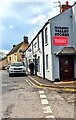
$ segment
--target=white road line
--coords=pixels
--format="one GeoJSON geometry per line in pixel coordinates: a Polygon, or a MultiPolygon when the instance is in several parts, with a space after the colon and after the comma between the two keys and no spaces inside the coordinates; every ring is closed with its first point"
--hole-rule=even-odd
{"type": "Polygon", "coordinates": [[[55,116],[53,115],[49,115],[44,118],[55,118],[55,116]]]}
{"type": "Polygon", "coordinates": [[[25,81],[31,86],[31,82],[30,84],[28,80],[25,81]]]}
{"type": "Polygon", "coordinates": [[[35,85],[31,80],[27,79],[25,79],[28,84],[31,85],[35,86],[35,85]]]}
{"type": "Polygon", "coordinates": [[[51,106],[47,106],[43,108],[44,113],[52,113],[52,111],[50,107],[51,106]]]}
{"type": "Polygon", "coordinates": [[[7,84],[2,84],[2,86],[7,86],[7,84]]]}
{"type": "Polygon", "coordinates": [[[44,104],[48,104],[48,100],[46,99],[41,99],[41,104],[43,105],[44,104]]]}
{"type": "Polygon", "coordinates": [[[55,119],[54,114],[53,116],[52,111],[49,105],[49,103],[47,99],[46,100],[46,96],[44,90],[40,90],[39,92],[41,100],[41,104],[44,105],[46,105],[46,107],[43,107],[43,111],[45,115],[46,114],[45,118],[51,118],[55,119]]]}
{"type": "Polygon", "coordinates": [[[28,82],[28,80],[26,79],[27,84],[28,82]]]}
{"type": "Polygon", "coordinates": [[[40,89],[39,94],[43,94],[44,92],[45,91],[41,90],[40,89]]]}
{"type": "Polygon", "coordinates": [[[34,86],[34,83],[29,80],[28,80],[31,84],[32,85],[34,86]]]}
{"type": "Polygon", "coordinates": [[[41,97],[39,98],[46,98],[46,95],[44,94],[39,96],[41,97]]]}

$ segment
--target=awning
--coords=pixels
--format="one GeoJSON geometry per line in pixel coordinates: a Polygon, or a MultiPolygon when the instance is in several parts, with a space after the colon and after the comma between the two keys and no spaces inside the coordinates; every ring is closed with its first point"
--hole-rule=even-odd
{"type": "Polygon", "coordinates": [[[76,55],[76,51],[74,47],[63,47],[63,48],[57,51],[56,55],[76,55]]]}

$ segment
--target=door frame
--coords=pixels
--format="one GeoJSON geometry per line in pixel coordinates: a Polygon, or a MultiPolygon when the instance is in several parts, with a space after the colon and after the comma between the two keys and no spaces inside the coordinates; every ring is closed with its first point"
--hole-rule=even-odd
{"type": "MultiPolygon", "coordinates": [[[[62,56],[66,57],[66,56],[70,57],[68,56],[72,56],[73,60],[73,78],[71,79],[74,79],[74,56],[73,55],[60,55],[59,58],[59,72],[60,76],[59,74],[60,78],[60,81],[64,81],[66,80],[62,80],[61,73],[61,68],[60,61],[60,57],[62,56]]],[[[68,79],[69,78],[65,79],[68,80],[68,79]]]]}

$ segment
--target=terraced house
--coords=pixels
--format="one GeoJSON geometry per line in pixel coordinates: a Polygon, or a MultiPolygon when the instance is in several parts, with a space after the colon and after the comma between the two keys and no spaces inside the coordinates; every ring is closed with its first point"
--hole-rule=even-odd
{"type": "Polygon", "coordinates": [[[61,80],[67,80],[76,79],[76,3],[68,9],[62,12],[58,15],[48,20],[40,30],[31,42],[27,49],[25,51],[25,61],[27,69],[28,72],[29,70],[28,65],[30,60],[33,60],[35,65],[35,74],[43,78],[45,78],[52,81],[61,80]]]}

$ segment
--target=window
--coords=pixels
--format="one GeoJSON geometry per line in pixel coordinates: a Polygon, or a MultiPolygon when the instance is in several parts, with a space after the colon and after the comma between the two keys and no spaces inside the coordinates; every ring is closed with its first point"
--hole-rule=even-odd
{"type": "Polygon", "coordinates": [[[45,44],[49,43],[48,42],[48,32],[47,34],[48,30],[47,32],[47,26],[45,29],[45,44]]]}
{"type": "Polygon", "coordinates": [[[38,42],[34,43],[34,48],[36,48],[37,44],[37,43],[38,42]]]}
{"type": "Polygon", "coordinates": [[[33,46],[33,42],[32,45],[32,54],[34,51],[33,46]]]}
{"type": "Polygon", "coordinates": [[[38,45],[38,50],[39,48],[39,36],[37,37],[38,45]]]}
{"type": "Polygon", "coordinates": [[[46,55],[46,70],[48,70],[48,55],[46,55]]]}
{"type": "Polygon", "coordinates": [[[11,57],[9,57],[9,61],[11,61],[11,57]]]}
{"type": "Polygon", "coordinates": [[[38,72],[40,72],[40,57],[38,57],[38,72]]]}

